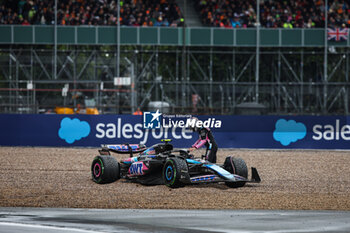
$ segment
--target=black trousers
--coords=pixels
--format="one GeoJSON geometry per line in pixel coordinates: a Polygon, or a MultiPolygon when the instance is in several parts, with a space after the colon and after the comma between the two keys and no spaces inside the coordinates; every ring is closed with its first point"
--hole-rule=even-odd
{"type": "Polygon", "coordinates": [[[217,144],[215,143],[213,144],[212,145],[212,146],[208,155],[207,156],[207,160],[212,163],[216,163],[217,156],[216,155],[218,148],[217,144]]]}

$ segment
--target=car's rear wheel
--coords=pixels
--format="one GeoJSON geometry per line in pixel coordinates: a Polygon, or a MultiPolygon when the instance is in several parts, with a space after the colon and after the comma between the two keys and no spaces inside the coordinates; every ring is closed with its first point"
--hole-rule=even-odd
{"type": "Polygon", "coordinates": [[[119,179],[120,177],[120,165],[117,160],[113,157],[108,155],[100,155],[95,157],[93,161],[91,166],[92,180],[95,182],[100,184],[111,183],[119,179]]]}
{"type": "MultiPolygon", "coordinates": [[[[224,168],[232,174],[234,174],[238,175],[247,179],[248,175],[248,169],[245,162],[242,158],[238,158],[231,156],[230,156],[226,158],[224,164],[224,168]]],[[[242,187],[244,186],[246,182],[242,181],[238,181],[240,182],[228,182],[224,183],[229,187],[234,188],[242,187]]]]}
{"type": "Polygon", "coordinates": [[[163,180],[165,185],[169,187],[174,188],[180,187],[184,185],[181,181],[181,172],[186,171],[188,170],[186,161],[182,159],[178,158],[171,158],[166,161],[163,168],[163,180]]]}

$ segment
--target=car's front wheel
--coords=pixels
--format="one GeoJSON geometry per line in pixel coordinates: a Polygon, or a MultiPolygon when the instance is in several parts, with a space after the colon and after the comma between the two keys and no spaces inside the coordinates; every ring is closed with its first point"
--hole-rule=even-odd
{"type": "Polygon", "coordinates": [[[186,172],[188,170],[187,163],[184,159],[176,158],[171,158],[166,161],[163,168],[163,180],[165,185],[172,188],[175,188],[183,186],[184,184],[181,180],[181,174],[182,172],[186,172]]]}
{"type": "MultiPolygon", "coordinates": [[[[224,168],[232,174],[234,174],[238,175],[247,179],[248,175],[248,169],[245,162],[242,158],[238,158],[231,156],[230,156],[226,158],[224,164],[224,168]]],[[[244,186],[246,182],[242,181],[238,181],[240,182],[228,182],[224,183],[229,187],[234,188],[242,187],[244,186]]]]}

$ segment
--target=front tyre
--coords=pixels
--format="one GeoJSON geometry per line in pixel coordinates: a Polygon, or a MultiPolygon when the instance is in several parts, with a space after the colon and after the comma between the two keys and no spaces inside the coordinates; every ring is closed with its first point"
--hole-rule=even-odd
{"type": "Polygon", "coordinates": [[[172,159],[168,159],[164,165],[162,173],[163,173],[163,180],[165,185],[171,188],[175,188],[180,187],[184,185],[181,180],[181,172],[187,171],[188,169],[186,161],[182,159],[178,158],[170,158],[172,159]]]}
{"type": "Polygon", "coordinates": [[[93,161],[91,166],[92,180],[95,182],[100,184],[111,183],[119,179],[120,177],[120,165],[114,157],[109,155],[100,155],[95,157],[93,161]]]}
{"type": "MultiPolygon", "coordinates": [[[[245,162],[242,158],[238,158],[231,156],[230,156],[225,159],[224,166],[225,170],[229,171],[231,174],[235,174],[245,178],[247,179],[248,175],[248,169],[245,162]]],[[[228,182],[224,183],[229,187],[234,188],[242,187],[244,186],[246,182],[242,181],[238,181],[240,182],[228,182]]]]}

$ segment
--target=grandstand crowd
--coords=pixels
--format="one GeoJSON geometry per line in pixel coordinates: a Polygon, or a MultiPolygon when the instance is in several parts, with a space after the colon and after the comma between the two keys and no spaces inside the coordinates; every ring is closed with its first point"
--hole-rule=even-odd
{"type": "MultiPolygon", "coordinates": [[[[324,27],[325,21],[325,8],[323,0],[261,0],[260,7],[260,23],[262,27],[273,28],[303,28],[324,27]]],[[[256,0],[193,0],[202,22],[203,26],[207,26],[231,28],[241,28],[256,27],[256,0]]],[[[120,21],[120,25],[131,26],[172,26],[174,27],[183,25],[183,17],[179,7],[176,3],[176,0],[121,0],[120,21]]],[[[118,21],[116,0],[59,0],[57,11],[58,25],[116,25],[118,21]]],[[[54,24],[54,0],[0,0],[0,24],[15,24],[28,25],[37,24],[47,25],[54,24]]],[[[341,27],[350,27],[350,0],[329,0],[328,9],[328,22],[330,26],[341,27]]]]}
{"type": "MultiPolygon", "coordinates": [[[[325,2],[321,0],[261,0],[260,5],[260,23],[262,27],[273,28],[316,28],[325,26],[325,2]]],[[[196,4],[196,8],[200,13],[203,25],[217,27],[238,28],[256,27],[256,0],[247,0],[243,1],[237,0],[197,0],[196,4]]],[[[328,25],[336,27],[350,27],[350,0],[329,0],[328,7],[328,25]]]]}
{"type": "MultiPolygon", "coordinates": [[[[181,12],[174,0],[120,0],[120,24],[127,26],[181,26],[182,22],[182,17],[181,12]]],[[[57,25],[116,25],[118,21],[117,1],[107,0],[59,0],[57,10],[57,25]]],[[[0,9],[0,24],[43,25],[49,25],[54,24],[54,0],[3,0],[0,9]]]]}

